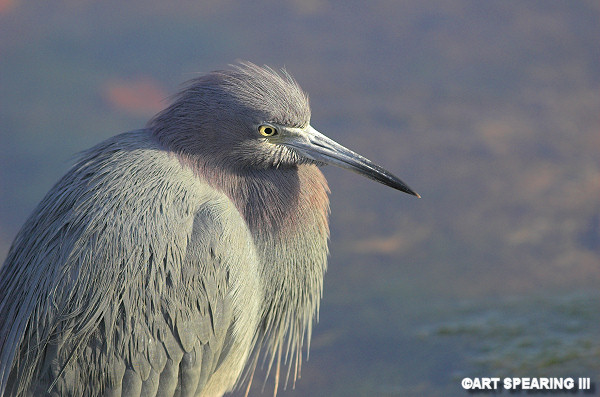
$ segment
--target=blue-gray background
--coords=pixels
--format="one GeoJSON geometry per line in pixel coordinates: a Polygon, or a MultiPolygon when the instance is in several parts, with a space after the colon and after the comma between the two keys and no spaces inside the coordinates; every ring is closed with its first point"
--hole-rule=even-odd
{"type": "Polygon", "coordinates": [[[0,258],[4,258],[19,227],[50,187],[68,169],[75,153],[119,132],[142,127],[184,81],[241,59],[288,69],[310,95],[315,128],[395,172],[424,197],[418,200],[347,172],[329,167],[324,170],[332,189],[331,254],[320,318],[307,362],[291,396],[334,395],[434,396],[465,395],[459,380],[466,376],[589,376],[600,382],[600,45],[600,4],[596,1],[348,1],[316,0],[235,2],[231,1],[34,1],[0,0],[0,258]]]}

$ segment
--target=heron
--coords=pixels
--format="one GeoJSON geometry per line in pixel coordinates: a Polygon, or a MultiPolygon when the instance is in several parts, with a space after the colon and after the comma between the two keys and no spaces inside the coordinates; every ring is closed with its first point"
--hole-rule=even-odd
{"type": "Polygon", "coordinates": [[[308,97],[289,73],[245,61],[193,79],[142,129],[116,135],[83,152],[73,166],[49,191],[16,235],[0,273],[0,396],[219,396],[250,384],[258,361],[274,374],[276,394],[281,372],[295,381],[301,367],[303,346],[309,343],[321,296],[328,254],[329,187],[319,167],[328,164],[345,168],[408,194],[421,197],[393,174],[313,129],[308,97]]]}

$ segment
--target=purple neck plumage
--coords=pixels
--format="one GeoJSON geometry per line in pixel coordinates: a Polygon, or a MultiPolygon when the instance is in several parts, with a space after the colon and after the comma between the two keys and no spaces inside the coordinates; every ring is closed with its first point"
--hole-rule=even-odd
{"type": "Polygon", "coordinates": [[[282,234],[294,233],[296,229],[302,229],[309,222],[317,222],[319,228],[323,228],[322,233],[328,236],[328,224],[327,220],[329,208],[328,194],[329,190],[325,178],[317,166],[309,164],[302,164],[297,166],[276,168],[232,170],[225,171],[223,167],[218,167],[204,162],[200,159],[180,154],[183,163],[191,166],[195,173],[212,187],[228,196],[245,220],[253,235],[282,234]],[[316,213],[318,219],[313,219],[316,213]]]}

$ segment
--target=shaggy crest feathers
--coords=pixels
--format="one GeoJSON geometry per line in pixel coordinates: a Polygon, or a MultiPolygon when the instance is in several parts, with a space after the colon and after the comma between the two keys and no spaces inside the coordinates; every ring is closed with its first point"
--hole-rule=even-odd
{"type": "Polygon", "coordinates": [[[308,97],[294,79],[284,68],[281,75],[268,66],[260,67],[248,62],[244,62],[238,65],[232,65],[233,70],[213,72],[222,79],[222,88],[233,97],[238,99],[240,103],[255,111],[270,115],[270,119],[264,120],[291,127],[305,127],[309,124],[311,115],[308,97]]]}
{"type": "Polygon", "coordinates": [[[242,63],[229,70],[221,70],[212,72],[192,80],[175,96],[171,105],[157,115],[148,123],[148,127],[161,143],[177,153],[191,157],[212,169],[244,169],[251,167],[264,169],[269,167],[292,166],[310,161],[302,158],[285,146],[267,147],[255,138],[258,126],[264,123],[272,123],[290,127],[306,127],[310,121],[310,110],[308,98],[293,78],[283,70],[281,75],[269,67],[260,67],[250,63],[242,63]]]}

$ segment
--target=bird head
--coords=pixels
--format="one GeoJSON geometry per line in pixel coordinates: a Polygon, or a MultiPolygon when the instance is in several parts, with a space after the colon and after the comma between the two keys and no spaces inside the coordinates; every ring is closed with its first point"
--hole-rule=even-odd
{"type": "Polygon", "coordinates": [[[280,74],[272,69],[245,62],[226,70],[212,72],[191,81],[188,86],[177,95],[172,105],[160,113],[148,125],[161,142],[171,149],[189,156],[200,158],[207,164],[237,170],[293,167],[309,163],[320,165],[329,164],[347,169],[409,194],[421,197],[396,176],[362,156],[348,149],[317,131],[310,123],[310,108],[308,98],[294,79],[285,70],[280,74]]]}

